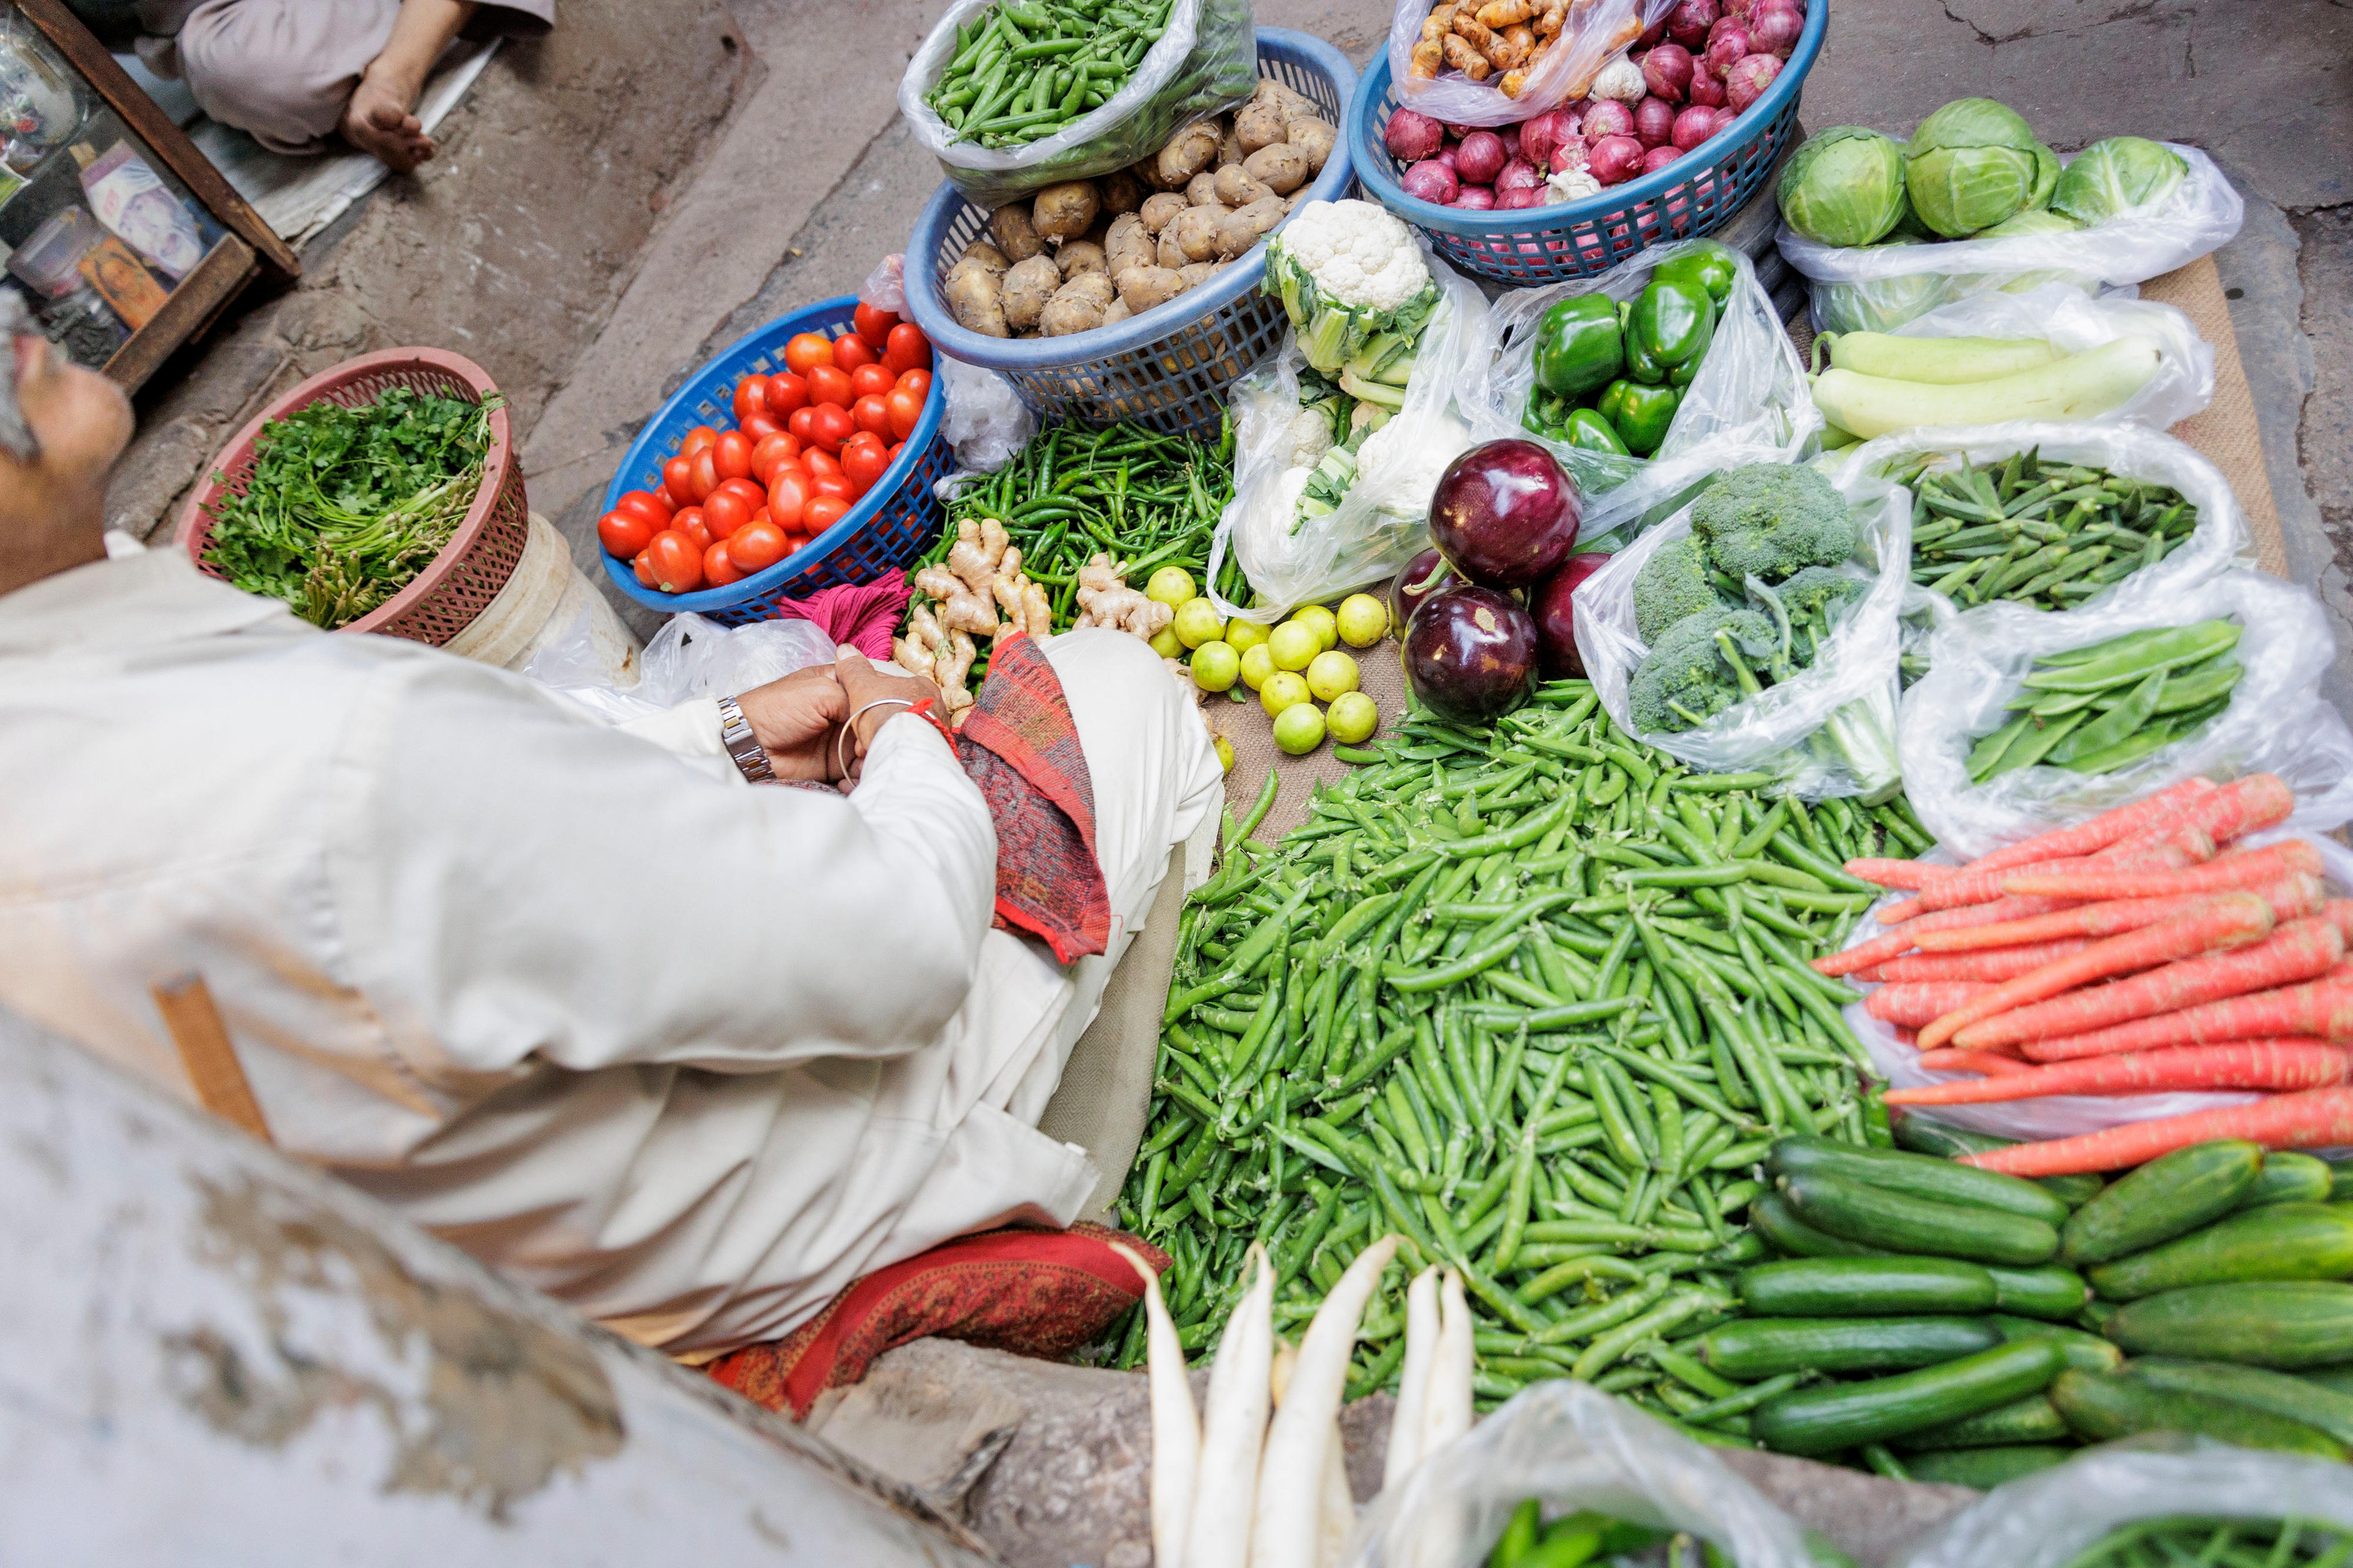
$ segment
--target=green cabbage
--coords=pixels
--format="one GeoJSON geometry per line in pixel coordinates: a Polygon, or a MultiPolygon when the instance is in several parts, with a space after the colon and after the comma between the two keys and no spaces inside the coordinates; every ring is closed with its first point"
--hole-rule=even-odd
{"type": "Polygon", "coordinates": [[[1936,234],[1957,239],[2000,222],[2028,205],[2038,185],[2038,143],[2025,120],[2002,104],[1988,99],[1962,99],[1945,105],[1924,120],[1915,133],[1905,157],[1905,184],[1918,217],[1936,234]]]}
{"type": "Polygon", "coordinates": [[[1778,186],[1780,213],[1792,230],[1819,243],[1841,247],[1865,246],[1889,232],[1906,211],[1903,159],[1900,145],[1883,134],[1862,127],[1838,126],[1813,134],[1796,151],[1784,169],[1778,186]]]}
{"type": "Polygon", "coordinates": [[[2042,209],[2048,206],[2062,171],[2062,163],[2055,153],[2038,142],[2034,149],[2036,170],[2034,184],[2026,204],[2027,210],[2042,209]]]}
{"type": "Polygon", "coordinates": [[[2099,223],[2124,212],[2165,199],[2185,180],[2189,167],[2184,160],[2162,144],[2141,138],[2126,136],[2104,140],[2084,150],[2060,175],[2051,199],[2052,208],[2086,226],[2099,223]]]}
{"type": "MultiPolygon", "coordinates": [[[[1882,279],[1843,283],[1816,283],[1812,292],[1813,312],[1818,331],[1868,331],[1889,332],[1955,297],[1950,291],[1950,278],[1939,272],[1919,271],[1882,279]]],[[[1871,248],[1924,243],[1909,237],[1894,237],[1871,248]]]]}
{"type": "MultiPolygon", "coordinates": [[[[1964,275],[1954,278],[1956,297],[1965,297],[1995,289],[2021,294],[2045,283],[2061,282],[2089,291],[2096,290],[2103,280],[2097,272],[2080,272],[2061,268],[2045,268],[2022,272],[1964,275]]],[[[1971,237],[1990,240],[2016,237],[2078,233],[2083,226],[2057,212],[2029,208],[1971,237]]]]}

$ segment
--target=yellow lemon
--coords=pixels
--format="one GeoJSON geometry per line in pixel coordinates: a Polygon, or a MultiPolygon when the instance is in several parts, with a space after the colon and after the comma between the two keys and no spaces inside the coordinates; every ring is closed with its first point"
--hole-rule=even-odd
{"type": "Polygon", "coordinates": [[[1155,571],[1148,581],[1145,593],[1147,598],[1167,605],[1173,609],[1178,608],[1197,596],[1196,584],[1189,574],[1181,567],[1167,565],[1155,571]]]}
{"type": "Polygon", "coordinates": [[[1267,645],[1276,668],[1292,671],[1303,670],[1324,648],[1314,626],[1294,619],[1273,628],[1267,645]]]}
{"type": "Polygon", "coordinates": [[[1332,649],[1317,655],[1306,668],[1305,677],[1311,692],[1319,700],[1329,702],[1345,694],[1356,690],[1360,680],[1356,661],[1347,654],[1332,649]]]}
{"type": "Polygon", "coordinates": [[[1241,659],[1229,645],[1219,640],[1210,640],[1195,648],[1190,666],[1195,684],[1205,691],[1220,692],[1230,689],[1240,674],[1241,659]]]}
{"type": "Polygon", "coordinates": [[[1370,738],[1377,727],[1378,720],[1377,707],[1374,700],[1361,691],[1349,691],[1332,700],[1327,717],[1330,732],[1335,740],[1343,744],[1354,745],[1370,738]]]}
{"type": "Polygon", "coordinates": [[[1250,647],[1261,645],[1269,640],[1270,629],[1263,624],[1237,616],[1227,623],[1223,638],[1239,652],[1247,652],[1250,647]]]}
{"type": "Polygon", "coordinates": [[[1292,671],[1278,671],[1269,676],[1260,689],[1261,704],[1270,717],[1278,717],[1288,709],[1311,702],[1310,693],[1303,679],[1292,671]]]}
{"type": "Polygon", "coordinates": [[[1223,772],[1229,773],[1235,761],[1235,753],[1229,742],[1222,733],[1214,737],[1213,745],[1223,772]]]}
{"type": "Polygon", "coordinates": [[[1336,616],[1338,637],[1352,647],[1362,648],[1370,647],[1381,640],[1388,631],[1388,618],[1387,606],[1378,598],[1361,593],[1349,595],[1340,605],[1336,616]]]}
{"type": "Polygon", "coordinates": [[[1149,638],[1149,645],[1155,653],[1164,658],[1179,658],[1186,652],[1185,646],[1177,637],[1173,629],[1165,627],[1149,638]]]}
{"type": "Polygon", "coordinates": [[[1278,746],[1288,754],[1302,755],[1314,750],[1324,740],[1326,727],[1324,714],[1311,702],[1303,701],[1285,710],[1276,717],[1273,726],[1273,737],[1278,746]]]}
{"type": "Polygon", "coordinates": [[[1261,690],[1267,680],[1276,671],[1267,645],[1261,643],[1241,652],[1238,668],[1241,681],[1252,691],[1261,690]]]}
{"type": "Polygon", "coordinates": [[[1307,605],[1293,612],[1292,621],[1311,626],[1318,637],[1319,650],[1327,650],[1335,647],[1338,640],[1336,618],[1331,610],[1320,605],[1307,605]]]}
{"type": "Polygon", "coordinates": [[[1195,597],[1177,608],[1171,627],[1176,637],[1187,647],[1197,648],[1208,642],[1219,639],[1225,626],[1211,602],[1205,597],[1195,597]]]}

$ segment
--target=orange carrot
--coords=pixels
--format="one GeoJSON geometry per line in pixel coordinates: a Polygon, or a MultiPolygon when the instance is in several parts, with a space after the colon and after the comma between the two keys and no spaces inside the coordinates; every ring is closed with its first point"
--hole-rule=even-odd
{"type": "Polygon", "coordinates": [[[2049,1061],[2178,1045],[2213,1043],[2242,1038],[2307,1036],[2353,1043],[2353,976],[2331,974],[2313,983],[2245,994],[2089,1032],[2021,1043],[2021,1053],[2033,1060],[2049,1061]]]}
{"type": "Polygon", "coordinates": [[[2259,886],[2289,872],[2320,873],[2322,867],[2317,850],[2299,840],[2289,840],[2263,849],[2225,855],[2203,866],[2161,870],[2106,869],[2006,875],[2002,889],[2015,895],[2103,900],[2236,889],[2259,886]]]}
{"type": "Polygon", "coordinates": [[[2266,773],[2249,775],[2198,797],[2183,815],[2185,820],[2220,843],[2225,843],[2284,822],[2295,809],[2295,794],[2277,775],[2266,773]]]}
{"type": "Polygon", "coordinates": [[[1925,906],[1917,896],[1892,903],[1874,912],[1874,917],[1884,926],[1892,927],[1916,918],[1925,913],[1925,906]]]}
{"type": "Polygon", "coordinates": [[[1903,956],[1878,966],[1876,975],[1881,982],[1960,980],[1996,983],[2010,980],[2088,946],[2087,939],[2077,938],[1952,953],[1929,953],[1903,956]]]}
{"type": "MultiPolygon", "coordinates": [[[[2284,1038],[2098,1057],[2042,1068],[2006,1070],[1978,1080],[1888,1091],[1884,1098],[1890,1105],[1919,1106],[1982,1103],[2072,1094],[2118,1095],[2190,1090],[2256,1089],[2290,1092],[2345,1083],[2353,1060],[2340,1047],[2284,1038]]],[[[1924,1053],[1922,1066],[1929,1057],[1977,1057],[1969,1052],[1924,1053]]]]}
{"type": "Polygon", "coordinates": [[[1885,978],[1883,965],[1873,965],[1859,971],[1852,972],[1848,978],[1858,982],[1874,984],[1882,983],[1885,978]]]}
{"type": "Polygon", "coordinates": [[[2173,817],[2189,801],[2218,787],[2203,777],[2192,777],[2133,805],[2110,810],[2072,827],[2051,830],[1999,849],[1968,863],[1963,870],[1987,871],[2052,858],[2088,855],[2132,835],[2161,818],[2173,817]]]}
{"type": "Polygon", "coordinates": [[[1962,981],[1936,983],[1906,983],[1883,985],[1872,993],[1865,1003],[1866,1011],[1873,1016],[1899,1025],[1916,1027],[1959,1008],[1978,995],[1994,988],[1987,984],[1962,981]]]}
{"type": "MultiPolygon", "coordinates": [[[[2140,928],[2183,912],[2214,895],[2185,894],[2169,897],[2124,900],[2073,905],[2024,920],[1924,933],[1916,944],[1924,952],[1951,952],[2053,941],[2070,936],[2108,936],[2140,928]]],[[[2316,912],[2324,901],[2324,888],[2318,878],[2297,872],[2253,890],[2272,905],[2275,920],[2294,919],[2316,912]]]]}
{"type": "MultiPolygon", "coordinates": [[[[1852,974],[1910,951],[1915,945],[1918,932],[2026,917],[2063,906],[2060,900],[2006,898],[1991,903],[1922,916],[1900,929],[1845,951],[1811,961],[1818,972],[1832,977],[1852,974]]],[[[1883,911],[1877,917],[1884,923],[1887,918],[1883,911]]]]}
{"type": "Polygon", "coordinates": [[[2084,950],[1993,988],[1922,1028],[1921,1047],[1931,1050],[1950,1041],[1965,1026],[2099,980],[2225,947],[2235,946],[2268,935],[2274,923],[2269,906],[2253,894],[2240,893],[2217,899],[2214,902],[2147,928],[2096,942],[2084,950]]]}
{"type": "Polygon", "coordinates": [[[2318,912],[2321,918],[2327,920],[2348,941],[2348,946],[2353,946],[2353,900],[2330,900],[2323,903],[2318,912]]]}
{"type": "Polygon", "coordinates": [[[1916,1030],[1907,1026],[1891,1026],[1891,1030],[1897,1044],[1916,1047],[1916,1030]]]}
{"type": "Polygon", "coordinates": [[[1924,911],[1989,902],[2003,894],[2010,878],[2028,875],[2045,876],[2120,870],[2152,871],[2180,868],[2213,857],[2214,850],[2202,836],[2176,836],[2156,843],[2113,847],[2092,857],[2034,863],[1987,872],[1964,872],[1925,888],[1915,900],[1924,911]]]}
{"type": "Polygon", "coordinates": [[[1851,875],[1885,888],[1915,889],[1926,887],[1935,880],[1957,874],[1957,868],[1911,860],[1869,858],[1861,858],[1845,861],[1844,869],[1851,875]]]}
{"type": "Polygon", "coordinates": [[[1974,1072],[1989,1077],[1995,1076],[2029,1074],[2043,1070],[2032,1068],[2016,1058],[1997,1053],[1947,1049],[1920,1053],[1916,1064],[1926,1070],[1974,1072]]]}
{"type": "Polygon", "coordinates": [[[2273,1150],[2327,1147],[2353,1142],[2353,1089],[2340,1087],[2277,1095],[2254,1103],[2120,1125],[2094,1134],[2011,1146],[1963,1157],[1963,1163],[2025,1177],[2106,1172],[2136,1166],[2177,1149],[2216,1139],[2245,1139],[2273,1150]]]}

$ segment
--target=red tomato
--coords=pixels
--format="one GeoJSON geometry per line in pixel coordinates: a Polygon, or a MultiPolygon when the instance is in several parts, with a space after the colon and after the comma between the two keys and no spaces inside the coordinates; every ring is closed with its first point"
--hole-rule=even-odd
{"type": "Polygon", "coordinates": [[[754,446],[752,456],[752,477],[764,487],[769,482],[776,468],[797,458],[799,451],[799,443],[788,435],[778,433],[762,437],[754,446]]]}
{"type": "Polygon", "coordinates": [[[877,363],[878,352],[859,337],[850,333],[845,333],[834,342],[835,366],[845,372],[852,372],[862,366],[877,363]]]}
{"type": "Polygon", "coordinates": [[[849,502],[858,499],[858,488],[845,472],[815,476],[810,482],[812,498],[834,498],[849,502]]]}
{"type": "Polygon", "coordinates": [[[720,479],[748,478],[751,472],[751,454],[753,443],[741,432],[731,430],[721,435],[712,448],[714,469],[720,479]]]}
{"type": "Polygon", "coordinates": [[[714,493],[714,497],[723,494],[731,494],[741,500],[749,512],[765,502],[765,489],[746,479],[732,479],[723,481],[714,493]]]}
{"type": "Polygon", "coordinates": [[[750,521],[753,523],[773,523],[773,519],[768,507],[765,503],[754,512],[750,521]]]}
{"type": "Polygon", "coordinates": [[[783,559],[789,552],[786,533],[773,523],[749,524],[731,537],[726,547],[729,558],[739,570],[747,574],[761,571],[783,559]]]}
{"type": "Polygon", "coordinates": [[[749,521],[752,510],[740,496],[731,491],[714,492],[701,510],[709,537],[715,541],[726,540],[749,521]]]}
{"type": "Polygon", "coordinates": [[[698,506],[719,484],[712,447],[705,447],[693,455],[690,461],[690,493],[698,506]]]}
{"type": "Polygon", "coordinates": [[[767,377],[757,374],[748,374],[738,382],[733,393],[732,406],[738,423],[754,415],[765,413],[767,377]]]}
{"type": "Polygon", "coordinates": [[[849,378],[846,372],[828,366],[815,369],[808,377],[811,403],[816,405],[830,405],[847,409],[854,400],[851,395],[849,378]]]}
{"type": "Polygon", "coordinates": [[[929,370],[920,369],[911,369],[901,374],[895,384],[913,392],[919,399],[927,398],[932,386],[933,375],[929,370]]]}
{"type": "Polygon", "coordinates": [[[813,406],[806,406],[794,412],[788,419],[788,433],[805,450],[814,444],[818,409],[813,406]]]}
{"type": "Polygon", "coordinates": [[[857,493],[861,495],[881,479],[889,467],[891,461],[881,440],[863,433],[844,447],[842,460],[844,476],[855,486],[857,493]]]}
{"type": "Polygon", "coordinates": [[[889,406],[884,397],[877,395],[858,399],[851,410],[852,420],[859,431],[884,437],[892,434],[889,406]]]}
{"type": "Polygon", "coordinates": [[[658,486],[650,494],[662,509],[665,517],[676,510],[681,503],[666,482],[658,486]]]}
{"type": "Polygon", "coordinates": [[[649,553],[642,552],[631,562],[635,575],[641,585],[650,589],[656,586],[651,569],[651,558],[649,553]]]}
{"type": "Polygon", "coordinates": [[[664,477],[662,489],[674,503],[691,504],[693,495],[691,483],[692,468],[691,458],[683,454],[667,460],[663,467],[664,477]]]}
{"type": "Polygon", "coordinates": [[[642,489],[626,491],[615,503],[614,510],[641,517],[653,523],[657,531],[675,510],[665,499],[642,489]]]}
{"type": "Polygon", "coordinates": [[[881,363],[896,375],[912,369],[930,369],[933,363],[933,350],[928,339],[918,327],[911,323],[902,323],[890,330],[881,363]]]}
{"type": "Polygon", "coordinates": [[[812,538],[823,532],[849,510],[851,502],[830,497],[818,496],[812,498],[804,514],[807,531],[812,538]]]}
{"type": "Polygon", "coordinates": [[[706,519],[706,513],[702,507],[691,507],[677,513],[670,521],[672,530],[683,534],[694,544],[698,551],[707,549],[712,538],[706,519]]]}
{"type": "Polygon", "coordinates": [[[739,421],[739,427],[744,436],[755,445],[768,435],[781,433],[785,427],[782,422],[764,413],[754,413],[739,421]]]}
{"type": "Polygon", "coordinates": [[[842,470],[836,456],[821,447],[803,453],[802,464],[812,479],[826,474],[839,475],[842,470]]]}
{"type": "Polygon", "coordinates": [[[802,375],[787,372],[770,376],[764,406],[768,418],[786,420],[795,411],[807,405],[809,400],[807,381],[802,375]]]}
{"type": "Polygon", "coordinates": [[[702,566],[706,585],[714,587],[726,585],[742,580],[744,574],[733,565],[726,541],[715,541],[704,553],[702,566]]]}
{"type": "Polygon", "coordinates": [[[895,462],[904,448],[905,442],[901,441],[892,443],[888,448],[886,454],[891,462],[895,462]]]}
{"type": "Polygon", "coordinates": [[[810,543],[808,539],[797,535],[787,535],[787,556],[797,553],[810,543]]]}
{"type": "Polygon", "coordinates": [[[867,364],[859,367],[850,374],[852,398],[886,395],[895,384],[895,381],[889,372],[878,364],[867,364]]]}
{"type": "Polygon", "coordinates": [[[685,533],[672,530],[655,534],[639,559],[646,563],[652,580],[650,585],[664,593],[680,594],[690,592],[702,585],[703,548],[699,546],[685,533]]]}
{"type": "Polygon", "coordinates": [[[887,411],[889,432],[895,439],[903,441],[913,434],[920,421],[924,405],[924,397],[902,385],[895,386],[884,400],[887,411]]]}
{"type": "Polygon", "coordinates": [[[819,366],[831,366],[834,363],[834,343],[818,333],[804,332],[793,336],[785,346],[785,360],[788,372],[805,377],[811,369],[819,366]]]}
{"type": "Polygon", "coordinates": [[[888,333],[899,321],[898,314],[860,302],[853,312],[854,329],[858,336],[878,353],[886,346],[888,333]]]}
{"type": "Polygon", "coordinates": [[[830,453],[838,454],[842,445],[857,429],[848,407],[828,405],[818,406],[813,426],[816,446],[830,453]]]}
{"type": "Polygon", "coordinates": [[[714,427],[707,425],[698,425],[690,430],[682,442],[681,449],[681,455],[691,458],[700,451],[712,447],[715,442],[719,434],[714,427]]]}
{"type": "Polygon", "coordinates": [[[805,507],[810,494],[810,477],[797,467],[778,469],[769,489],[768,507],[771,519],[782,531],[796,531],[802,528],[805,507]]]}
{"type": "Polygon", "coordinates": [[[633,560],[659,529],[638,513],[617,509],[604,515],[597,525],[600,542],[608,552],[622,560],[633,560]]]}

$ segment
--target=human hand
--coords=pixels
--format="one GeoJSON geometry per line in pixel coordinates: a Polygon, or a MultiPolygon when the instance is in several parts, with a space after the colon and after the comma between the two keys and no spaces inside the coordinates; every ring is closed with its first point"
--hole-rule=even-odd
{"type": "MultiPolygon", "coordinates": [[[[940,689],[931,682],[895,667],[881,667],[852,647],[840,650],[833,672],[846,698],[858,763],[861,763],[881,723],[928,700],[937,703],[940,689]]],[[[853,763],[847,770],[854,776],[860,769],[853,763]]]]}
{"type": "Polygon", "coordinates": [[[815,665],[739,695],[737,702],[779,779],[839,782],[837,736],[849,710],[848,697],[832,667],[815,665]]]}

